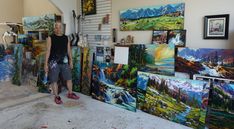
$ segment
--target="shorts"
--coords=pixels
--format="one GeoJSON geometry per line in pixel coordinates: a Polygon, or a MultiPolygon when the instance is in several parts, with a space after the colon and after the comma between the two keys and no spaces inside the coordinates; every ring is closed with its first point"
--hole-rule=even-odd
{"type": "Polygon", "coordinates": [[[48,77],[49,75],[49,80],[52,84],[53,83],[57,82],[59,78],[59,74],[61,74],[64,80],[72,80],[71,68],[70,68],[69,64],[59,64],[55,63],[57,64],[50,64],[49,67],[49,72],[48,77]]]}

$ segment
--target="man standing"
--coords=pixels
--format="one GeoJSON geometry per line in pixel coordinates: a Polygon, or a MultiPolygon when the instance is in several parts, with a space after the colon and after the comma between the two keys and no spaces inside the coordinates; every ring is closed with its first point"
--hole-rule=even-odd
{"type": "Polygon", "coordinates": [[[56,104],[61,104],[63,103],[59,95],[58,94],[58,87],[57,83],[59,76],[60,72],[62,75],[64,80],[66,80],[67,84],[68,92],[67,97],[71,99],[79,99],[79,96],[72,92],[72,77],[71,70],[73,67],[71,50],[69,41],[67,36],[62,33],[62,23],[60,22],[56,22],[54,28],[54,34],[48,37],[47,43],[47,47],[45,63],[44,69],[47,74],[48,72],[49,79],[51,83],[53,93],[55,96],[54,100],[56,104]]]}

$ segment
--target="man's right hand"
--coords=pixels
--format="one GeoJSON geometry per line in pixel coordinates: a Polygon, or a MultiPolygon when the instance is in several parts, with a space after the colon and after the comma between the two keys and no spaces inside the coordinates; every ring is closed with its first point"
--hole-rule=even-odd
{"type": "Polygon", "coordinates": [[[45,65],[44,68],[45,73],[48,73],[49,69],[48,70],[48,65],[45,65]]]}

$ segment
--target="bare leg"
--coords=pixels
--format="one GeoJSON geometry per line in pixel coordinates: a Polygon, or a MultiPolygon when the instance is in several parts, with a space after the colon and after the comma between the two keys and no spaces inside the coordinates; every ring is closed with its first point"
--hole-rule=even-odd
{"type": "Polygon", "coordinates": [[[69,95],[70,94],[72,93],[72,80],[67,80],[67,86],[69,95]]]}
{"type": "Polygon", "coordinates": [[[51,84],[53,93],[55,96],[58,96],[58,86],[56,82],[51,84]]]}

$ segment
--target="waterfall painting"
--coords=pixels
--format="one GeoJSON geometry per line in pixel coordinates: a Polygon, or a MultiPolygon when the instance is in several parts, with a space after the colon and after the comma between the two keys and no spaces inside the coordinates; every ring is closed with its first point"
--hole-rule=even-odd
{"type": "Polygon", "coordinates": [[[112,105],[135,112],[136,110],[136,93],[137,73],[137,68],[132,67],[134,68],[129,67],[129,65],[123,65],[119,64],[107,63],[95,62],[93,66],[92,79],[92,96],[93,98],[112,105]]]}
{"type": "Polygon", "coordinates": [[[206,81],[191,80],[166,76],[159,75],[155,74],[138,72],[138,76],[145,76],[140,78],[147,80],[146,82],[142,81],[140,82],[145,82],[143,86],[138,85],[138,87],[145,87],[145,84],[147,84],[146,89],[146,93],[145,97],[144,104],[140,109],[144,111],[153,115],[155,115],[171,121],[175,122],[194,128],[205,128],[206,110],[207,110],[209,91],[210,87],[209,83],[205,82],[206,81]]]}
{"type": "Polygon", "coordinates": [[[143,30],[166,30],[179,29],[183,29],[184,27],[184,18],[185,4],[183,3],[178,3],[174,4],[170,4],[158,6],[154,6],[139,8],[128,9],[121,11],[120,12],[120,30],[123,31],[143,30]]]}
{"type": "Polygon", "coordinates": [[[20,79],[21,79],[20,77],[22,61],[22,47],[21,45],[11,44],[13,45],[8,45],[5,49],[4,45],[0,45],[0,82],[11,81],[13,81],[11,82],[17,85],[19,85],[21,84],[20,79]]]}
{"type": "Polygon", "coordinates": [[[82,67],[82,73],[81,80],[82,78],[81,83],[82,81],[81,86],[81,93],[85,94],[86,95],[90,95],[91,91],[91,78],[92,68],[93,54],[92,54],[90,49],[86,47],[87,48],[83,48],[83,55],[82,60],[83,58],[82,67]]]}
{"type": "Polygon", "coordinates": [[[195,74],[199,74],[207,76],[218,77],[229,79],[234,79],[234,50],[232,49],[217,49],[201,48],[197,49],[187,48],[178,48],[178,51],[176,59],[176,67],[175,67],[177,72],[188,73],[191,77],[195,74]]]}
{"type": "Polygon", "coordinates": [[[80,91],[81,81],[81,48],[79,47],[72,47],[72,54],[73,62],[72,77],[73,87],[73,91],[78,92],[80,91]]]}
{"type": "Polygon", "coordinates": [[[168,31],[165,31],[155,30],[153,31],[152,42],[154,44],[167,44],[168,43],[167,40],[167,35],[168,31]]]}
{"type": "Polygon", "coordinates": [[[169,45],[170,43],[175,44],[176,47],[185,47],[186,43],[186,30],[172,30],[168,31],[168,41],[169,45]]]}
{"type": "Polygon", "coordinates": [[[220,128],[227,129],[234,129],[234,88],[234,84],[227,83],[223,82],[214,82],[213,84],[213,88],[211,94],[211,98],[209,102],[209,105],[210,109],[208,113],[207,118],[208,127],[211,129],[222,129],[220,128]]]}

